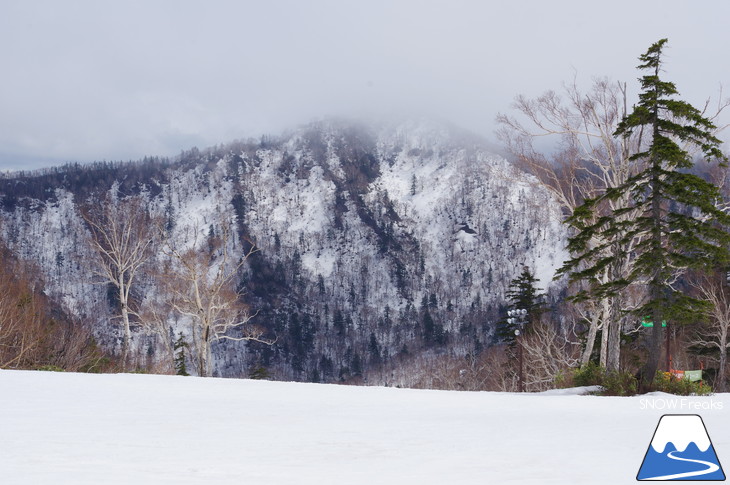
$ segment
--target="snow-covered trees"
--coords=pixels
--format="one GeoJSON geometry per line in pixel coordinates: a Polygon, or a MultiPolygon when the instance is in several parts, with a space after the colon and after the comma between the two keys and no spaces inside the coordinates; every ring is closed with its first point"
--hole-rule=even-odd
{"type": "MultiPolygon", "coordinates": [[[[550,196],[529,177],[489,151],[478,139],[465,139],[457,130],[421,120],[413,123],[362,130],[327,122],[262,142],[242,142],[208,150],[192,151],[148,179],[128,183],[122,163],[114,171],[78,168],[55,175],[51,182],[74,180],[54,193],[34,190],[28,197],[23,191],[26,183],[0,180],[0,190],[7,189],[14,247],[38,262],[50,282],[49,293],[55,300],[92,324],[99,342],[105,349],[120,349],[122,323],[119,289],[111,283],[92,286],[89,267],[100,273],[102,267],[87,238],[91,225],[79,220],[79,204],[105,210],[105,199],[115,179],[119,181],[120,200],[139,198],[152,219],[161,220],[160,243],[136,274],[129,289],[128,314],[130,323],[129,366],[172,373],[175,362],[174,344],[182,331],[188,373],[199,373],[199,352],[206,344],[193,341],[193,321],[200,336],[199,306],[182,310],[183,292],[191,292],[197,275],[207,271],[209,285],[215,278],[222,256],[224,231],[228,231],[229,270],[235,269],[244,250],[252,244],[257,247],[229,282],[226,292],[239,307],[247,304],[256,322],[276,344],[272,346],[211,340],[212,368],[221,376],[247,376],[253,368],[266,370],[273,378],[333,381],[365,378],[371,369],[384,375],[408,355],[476,354],[490,344],[506,288],[524,264],[540,267],[541,286],[547,285],[549,271],[563,261],[555,253],[565,232],[550,196]],[[192,236],[196,223],[198,241],[192,251],[192,236]]],[[[225,335],[241,337],[238,329],[232,327],[225,335]]]]}
{"type": "Polygon", "coordinates": [[[540,315],[544,312],[544,295],[537,293],[541,290],[536,287],[537,280],[529,267],[523,267],[522,271],[518,277],[512,280],[505,295],[508,301],[508,313],[514,313],[518,318],[508,318],[501,320],[497,333],[503,342],[513,345],[515,341],[515,330],[519,329],[523,332],[539,320],[540,315]]]}

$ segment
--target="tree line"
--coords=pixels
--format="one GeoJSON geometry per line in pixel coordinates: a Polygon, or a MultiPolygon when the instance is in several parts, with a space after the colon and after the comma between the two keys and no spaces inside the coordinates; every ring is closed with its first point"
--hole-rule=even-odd
{"type": "MultiPolygon", "coordinates": [[[[283,249],[281,233],[252,235],[250,215],[256,201],[266,197],[266,188],[249,179],[253,165],[266,163],[283,142],[264,138],[258,145],[238,144],[233,155],[220,156],[229,148],[185,151],[175,163],[199,171],[209,193],[223,177],[234,186],[231,200],[221,202],[220,219],[201,222],[182,238],[174,230],[181,215],[172,199],[152,211],[149,203],[168,181],[167,160],[131,167],[102,164],[92,169],[104,174],[94,197],[80,167],[52,170],[35,179],[24,174],[2,177],[4,205],[18,204],[21,183],[34,185],[26,197],[48,197],[53,183],[82,184],[74,193],[85,225],[96,280],[105,284],[121,333],[119,365],[130,370],[140,355],[131,356],[134,329],[141,328],[156,341],[168,369],[210,376],[213,346],[224,354],[232,340],[249,340],[255,368],[260,376],[284,362],[291,368],[280,375],[308,380],[363,380],[388,384],[428,378],[429,384],[456,388],[541,389],[566,380],[572,368],[599,367],[607,373],[624,372],[637,375],[648,388],[660,369],[698,367],[700,360],[714,368],[716,388],[724,387],[727,343],[727,287],[717,281],[728,265],[726,158],[720,150],[717,121],[725,105],[699,110],[680,100],[675,85],[662,79],[666,40],[660,40],[640,57],[641,91],[638,102],[630,107],[626,85],[598,78],[586,93],[574,83],[534,99],[516,98],[516,116],[499,115],[500,136],[521,167],[533,174],[560,204],[570,230],[569,257],[558,274],[568,285],[560,294],[540,295],[532,268],[527,267],[508,285],[494,280],[507,274],[504,268],[481,267],[470,262],[468,242],[462,242],[447,259],[453,266],[448,282],[433,279],[426,269],[423,242],[399,228],[401,210],[385,190],[371,194],[371,184],[392,160],[377,160],[368,141],[337,142],[333,148],[345,161],[341,175],[318,166],[335,185],[334,227],[283,249]],[[306,275],[302,259],[309,247],[334,248],[343,240],[354,213],[387,262],[389,273],[377,274],[373,261],[365,259],[353,274],[306,275]],[[371,297],[387,291],[386,280],[394,282],[401,307],[374,308],[371,297]],[[545,154],[535,147],[534,139],[548,135],[560,139],[559,149],[545,154]],[[498,285],[509,286],[497,304],[486,293],[498,285]],[[221,159],[230,164],[225,176],[214,172],[221,159]],[[473,281],[488,282],[489,288],[473,291],[473,281]],[[523,373],[516,368],[518,352],[522,352],[523,373]],[[159,190],[150,188],[150,180],[157,180],[159,190]]],[[[305,180],[314,170],[316,160],[283,153],[277,175],[286,180],[305,180]]],[[[506,220],[499,229],[461,225],[495,248],[516,229],[514,221],[506,220]]],[[[316,130],[303,138],[309,153],[325,158],[329,146],[316,130]]],[[[410,197],[418,197],[423,181],[414,176],[409,179],[410,197]]],[[[307,209],[296,194],[286,202],[301,212],[307,209]]],[[[461,194],[461,204],[472,213],[474,201],[461,194]]]]}
{"type": "Polygon", "coordinates": [[[709,102],[700,110],[679,99],[677,87],[662,77],[667,39],[661,39],[640,56],[640,92],[638,102],[629,108],[626,85],[599,78],[588,92],[582,92],[575,83],[565,86],[563,95],[550,91],[534,100],[519,96],[514,104],[519,116],[499,115],[501,138],[520,163],[542,181],[562,204],[571,233],[568,244],[571,256],[557,274],[569,280],[571,292],[568,300],[580,333],[580,366],[586,366],[592,361],[608,372],[636,372],[644,389],[650,388],[660,368],[667,373],[686,364],[698,367],[699,358],[682,362],[681,357],[690,347],[717,365],[716,387],[724,390],[727,343],[724,301],[728,292],[727,285],[717,283],[727,268],[730,218],[725,201],[727,158],[722,152],[716,122],[728,102],[720,102],[713,112],[709,102]],[[560,139],[560,149],[549,155],[535,148],[535,137],[548,135],[560,139]],[[633,343],[643,363],[638,369],[621,356],[633,343]],[[681,345],[672,347],[671,338],[686,335],[681,345]],[[698,171],[698,159],[704,160],[698,171]]]}

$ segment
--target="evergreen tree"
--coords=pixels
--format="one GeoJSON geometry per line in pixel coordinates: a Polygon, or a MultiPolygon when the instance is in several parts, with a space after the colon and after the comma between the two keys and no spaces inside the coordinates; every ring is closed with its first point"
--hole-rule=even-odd
{"type": "MultiPolygon", "coordinates": [[[[524,310],[524,316],[519,317],[525,322],[525,331],[531,323],[535,322],[544,311],[544,299],[542,294],[538,293],[541,290],[535,286],[538,281],[530,269],[525,266],[519,276],[511,281],[506,296],[509,302],[507,308],[508,312],[514,310],[524,310]]],[[[505,342],[512,348],[515,344],[515,330],[519,328],[519,319],[514,320],[510,317],[505,317],[499,324],[497,331],[497,336],[501,342],[505,342]]]]}
{"type": "Polygon", "coordinates": [[[429,311],[425,310],[422,317],[423,331],[424,341],[426,346],[430,346],[434,344],[435,340],[436,330],[436,325],[429,311]]]}
{"type": "Polygon", "coordinates": [[[256,380],[267,380],[271,378],[270,374],[266,367],[260,364],[256,364],[249,372],[249,379],[256,380]]]}
{"type": "Polygon", "coordinates": [[[380,346],[374,333],[371,332],[370,336],[369,347],[368,345],[370,356],[370,361],[372,365],[376,365],[380,364],[381,360],[381,351],[380,346]]]}
{"type": "Polygon", "coordinates": [[[442,324],[437,322],[432,316],[430,310],[430,301],[428,296],[424,293],[421,303],[422,322],[424,343],[427,348],[436,345],[444,345],[447,339],[445,330],[442,324]]]}
{"type": "MultiPolygon", "coordinates": [[[[690,104],[675,98],[677,91],[674,83],[661,80],[662,52],[667,40],[663,39],[653,44],[640,58],[639,69],[649,72],[640,79],[642,91],[637,105],[620,123],[615,133],[616,137],[628,137],[640,132],[646,140],[630,160],[643,168],[620,186],[608,189],[601,196],[585,201],[567,221],[577,232],[569,241],[569,250],[576,256],[565,264],[561,272],[572,272],[571,278],[589,281],[589,288],[578,297],[614,295],[633,283],[647,284],[647,300],[638,310],[638,317],[651,316],[652,322],[682,321],[697,311],[702,303],[676,290],[672,284],[686,268],[706,268],[729,261],[727,248],[730,238],[721,226],[730,223],[730,217],[718,209],[719,188],[688,171],[693,167],[693,160],[686,148],[698,148],[708,161],[718,160],[724,164],[726,160],[719,148],[721,142],[713,134],[715,126],[690,104]],[[638,238],[632,249],[634,266],[628,277],[619,277],[598,285],[595,277],[608,266],[629,255],[611,248],[622,248],[638,238]],[[597,217],[598,208],[605,202],[627,196],[631,202],[628,206],[597,217]],[[589,241],[598,235],[605,243],[596,247],[589,247],[589,241]]],[[[659,366],[663,327],[655,323],[651,331],[648,360],[643,370],[644,382],[651,382],[659,366]]]]}
{"type": "Polygon", "coordinates": [[[174,364],[176,375],[189,376],[186,366],[186,350],[188,347],[188,343],[184,339],[184,338],[181,332],[178,338],[175,342],[173,347],[174,353],[174,364]]]}
{"type": "Polygon", "coordinates": [[[337,336],[343,336],[345,333],[345,319],[340,309],[336,309],[334,314],[333,321],[333,327],[336,332],[337,336]]]}

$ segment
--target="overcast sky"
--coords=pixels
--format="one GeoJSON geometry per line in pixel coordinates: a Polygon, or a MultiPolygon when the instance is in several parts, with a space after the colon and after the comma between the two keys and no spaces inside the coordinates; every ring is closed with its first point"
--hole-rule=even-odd
{"type": "Polygon", "coordinates": [[[659,38],[669,37],[666,78],[675,82],[684,99],[697,104],[730,83],[730,1],[724,0],[693,2],[686,0],[526,1],[326,0],[209,0],[203,1],[157,0],[0,0],[0,169],[33,168],[70,161],[138,159],[145,155],[173,155],[193,146],[204,147],[264,133],[277,133],[318,118],[333,116],[358,117],[406,113],[443,118],[493,139],[495,113],[508,111],[515,94],[536,95],[576,76],[587,87],[592,76],[605,76],[635,84],[637,57],[659,38]]]}

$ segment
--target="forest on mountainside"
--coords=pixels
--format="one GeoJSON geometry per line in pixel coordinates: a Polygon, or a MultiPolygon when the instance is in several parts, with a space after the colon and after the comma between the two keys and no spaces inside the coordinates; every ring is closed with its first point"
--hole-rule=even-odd
{"type": "Polygon", "coordinates": [[[574,84],[532,99],[518,95],[513,114],[499,114],[500,137],[511,159],[492,154],[484,140],[450,126],[419,119],[379,126],[331,120],[313,123],[284,135],[183,152],[175,159],[147,158],[137,162],[107,162],[5,174],[0,177],[0,229],[6,296],[1,303],[0,364],[6,367],[115,368],[135,371],[456,389],[540,390],[561,385],[600,385],[615,395],[655,389],[695,393],[711,389],[681,378],[685,370],[699,372],[720,391],[727,387],[729,233],[727,160],[716,123],[729,102],[720,102],[714,114],[681,101],[675,85],[662,77],[664,38],[642,54],[639,102],[629,110],[626,85],[599,78],[585,91],[574,84]],[[534,142],[543,137],[557,140],[557,150],[543,153],[534,142]],[[57,347],[57,336],[69,345],[57,347]]]}
{"type": "Polygon", "coordinates": [[[495,335],[509,281],[527,265],[540,273],[545,287],[562,258],[558,249],[564,236],[559,213],[533,179],[484,149],[479,139],[438,124],[418,122],[386,128],[331,122],[311,125],[291,134],[182,153],[178,159],[68,166],[31,173],[6,174],[0,181],[3,209],[2,236],[15,257],[35,263],[42,274],[47,295],[91,332],[96,340],[123,368],[170,372],[183,361],[188,372],[205,373],[199,363],[211,344],[210,375],[243,377],[252,375],[327,382],[392,382],[396,368],[445,357],[474,356],[498,342],[495,335]],[[210,278],[222,270],[231,317],[247,324],[215,334],[214,318],[205,323],[180,303],[194,288],[196,271],[210,278]],[[143,237],[145,255],[135,272],[118,277],[109,274],[104,230],[127,219],[132,232],[143,237]],[[252,339],[244,327],[257,329],[252,339]],[[209,330],[206,342],[199,336],[209,330]]]}

